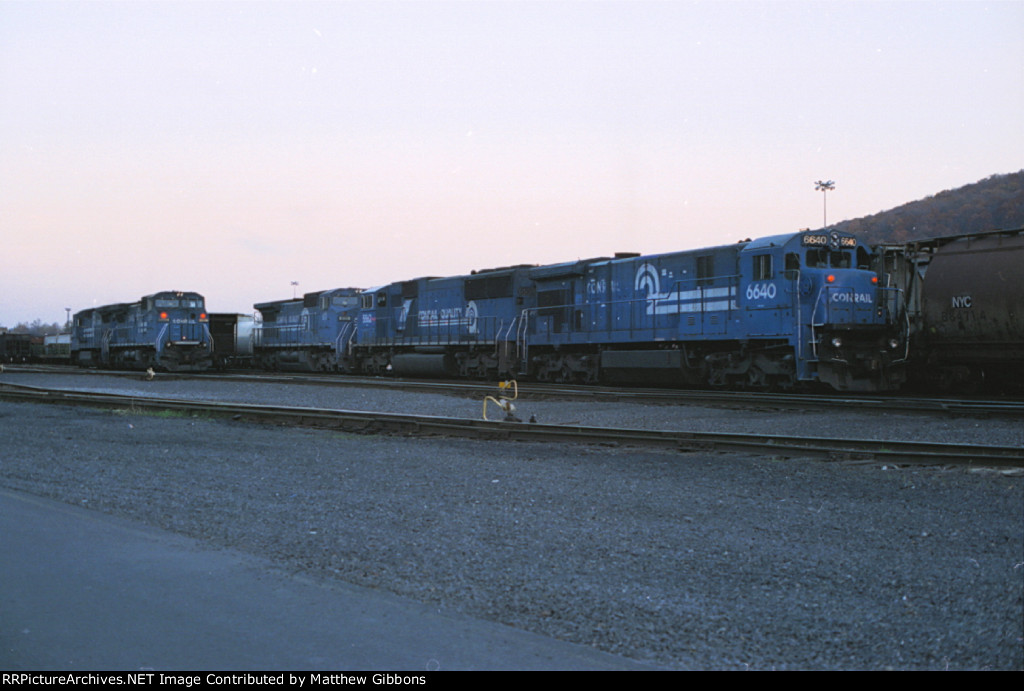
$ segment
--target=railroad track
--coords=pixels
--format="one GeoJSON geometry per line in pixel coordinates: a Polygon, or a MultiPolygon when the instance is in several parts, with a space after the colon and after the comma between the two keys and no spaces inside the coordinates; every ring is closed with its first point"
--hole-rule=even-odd
{"type": "MultiPolygon", "coordinates": [[[[613,401],[771,410],[786,409],[799,410],[829,408],[862,413],[917,413],[941,416],[997,417],[1024,420],[1024,400],[983,400],[900,396],[778,393],[637,388],[539,383],[519,383],[520,393],[533,399],[613,401]]],[[[328,374],[245,372],[226,373],[156,374],[158,378],[188,379],[192,378],[247,382],[259,382],[348,387],[368,387],[478,397],[495,393],[496,384],[492,382],[420,380],[328,374]]],[[[11,371],[63,374],[90,374],[138,378],[141,373],[82,369],[66,366],[12,366],[11,371]]]]}
{"type": "Polygon", "coordinates": [[[0,400],[111,408],[142,412],[174,411],[178,413],[243,421],[332,429],[357,433],[461,437],[490,440],[575,443],[671,449],[683,452],[737,452],[841,461],[1024,468],[1024,448],[1012,447],[835,438],[588,427],[573,425],[548,425],[419,415],[201,401],[73,391],[0,383],[0,400]]]}

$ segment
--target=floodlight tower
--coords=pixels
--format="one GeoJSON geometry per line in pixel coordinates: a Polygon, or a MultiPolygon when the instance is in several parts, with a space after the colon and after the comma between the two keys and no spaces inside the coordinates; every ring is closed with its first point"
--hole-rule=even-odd
{"type": "Polygon", "coordinates": [[[823,195],[823,227],[827,227],[827,192],[835,189],[835,182],[831,180],[824,181],[820,180],[815,183],[817,191],[822,191],[823,195]]]}

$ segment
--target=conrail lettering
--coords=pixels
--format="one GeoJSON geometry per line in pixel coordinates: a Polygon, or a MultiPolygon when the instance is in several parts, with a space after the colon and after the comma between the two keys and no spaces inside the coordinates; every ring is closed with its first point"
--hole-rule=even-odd
{"type": "Polygon", "coordinates": [[[841,293],[832,293],[831,300],[833,302],[866,303],[873,303],[873,297],[871,293],[849,293],[845,292],[841,293]]]}

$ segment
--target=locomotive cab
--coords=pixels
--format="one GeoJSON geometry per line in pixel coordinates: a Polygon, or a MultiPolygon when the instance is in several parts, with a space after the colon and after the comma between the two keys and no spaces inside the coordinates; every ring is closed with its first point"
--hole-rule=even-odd
{"type": "Polygon", "coordinates": [[[799,346],[804,351],[810,373],[818,380],[840,390],[864,391],[896,388],[904,379],[903,364],[906,346],[905,334],[898,333],[887,305],[892,304],[892,298],[880,284],[878,275],[870,269],[871,253],[852,235],[834,230],[801,233],[785,253],[785,274],[796,300],[799,346]]]}
{"type": "Polygon", "coordinates": [[[209,332],[209,321],[203,296],[193,292],[166,291],[142,298],[140,308],[136,314],[133,309],[128,316],[128,329],[125,339],[135,335],[141,336],[140,340],[149,341],[148,333],[155,333],[154,352],[149,353],[142,348],[129,359],[143,366],[153,366],[170,371],[202,371],[212,366],[212,339],[209,332]]]}

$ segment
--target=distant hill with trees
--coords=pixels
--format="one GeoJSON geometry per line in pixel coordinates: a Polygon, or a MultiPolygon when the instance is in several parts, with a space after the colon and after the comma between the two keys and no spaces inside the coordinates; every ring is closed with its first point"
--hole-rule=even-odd
{"type": "Polygon", "coordinates": [[[900,243],[915,240],[1004,229],[1024,228],[1024,169],[1015,173],[991,176],[980,181],[953,190],[949,190],[873,215],[834,224],[837,229],[854,233],[870,243],[900,243]]]}

